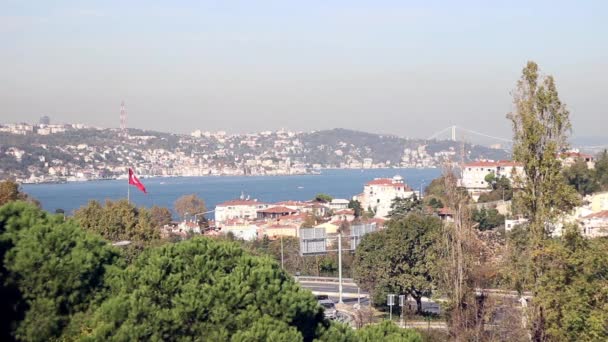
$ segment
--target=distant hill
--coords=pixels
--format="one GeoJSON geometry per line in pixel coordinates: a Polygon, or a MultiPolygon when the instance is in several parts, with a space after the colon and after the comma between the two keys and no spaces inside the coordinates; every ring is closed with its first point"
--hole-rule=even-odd
{"type": "MultiPolygon", "coordinates": [[[[453,151],[460,155],[462,144],[456,141],[412,139],[406,139],[391,135],[383,135],[338,128],[330,130],[326,130],[302,134],[302,139],[305,149],[301,155],[307,158],[308,162],[323,164],[336,164],[343,160],[335,151],[342,151],[341,155],[349,155],[360,159],[369,158],[381,162],[390,161],[393,165],[401,162],[405,149],[417,150],[423,145],[426,152],[431,155],[445,151],[453,151]]],[[[504,150],[491,148],[477,145],[465,144],[465,160],[488,159],[509,159],[509,153],[504,150]]]]}
{"type": "Polygon", "coordinates": [[[123,173],[126,165],[136,168],[141,174],[154,175],[256,174],[282,174],[305,173],[316,167],[328,168],[401,167],[439,167],[446,160],[460,162],[463,146],[465,161],[480,159],[508,159],[509,155],[507,151],[469,144],[463,145],[456,141],[406,139],[391,135],[376,134],[338,128],[329,130],[299,133],[282,131],[235,135],[228,135],[221,133],[207,133],[196,136],[130,129],[128,137],[124,137],[118,129],[103,129],[81,128],[47,135],[37,134],[36,130],[23,134],[0,132],[0,178],[10,177],[30,181],[59,181],[75,177],[88,179],[111,178],[123,173]]]}

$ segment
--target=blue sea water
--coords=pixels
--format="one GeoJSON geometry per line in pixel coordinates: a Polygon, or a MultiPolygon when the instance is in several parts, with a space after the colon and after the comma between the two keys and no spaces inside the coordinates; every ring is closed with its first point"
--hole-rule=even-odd
{"type": "MultiPolygon", "coordinates": [[[[365,170],[322,170],[321,175],[263,176],[180,177],[142,179],[149,194],[144,194],[132,186],[130,190],[132,202],[138,206],[150,207],[154,205],[172,208],[176,199],[185,194],[195,194],[206,201],[207,208],[213,209],[216,204],[239,197],[241,193],[264,202],[274,202],[286,200],[309,200],[319,193],[327,193],[336,198],[349,199],[362,192],[365,183],[375,178],[401,175],[409,186],[417,190],[426,186],[441,174],[441,169],[367,169],[365,170]]],[[[23,186],[24,191],[40,201],[44,209],[53,212],[57,209],[61,209],[70,214],[76,209],[84,205],[90,200],[104,201],[108,199],[114,200],[127,198],[127,179],[99,181],[78,182],[59,184],[27,184],[23,186]]]]}

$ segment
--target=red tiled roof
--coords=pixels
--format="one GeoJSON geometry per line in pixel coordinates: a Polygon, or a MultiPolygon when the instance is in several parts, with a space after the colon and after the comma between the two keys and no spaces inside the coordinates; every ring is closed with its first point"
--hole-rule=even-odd
{"type": "MultiPolygon", "coordinates": [[[[382,185],[391,186],[395,184],[395,183],[392,178],[377,178],[365,184],[368,185],[382,185]]],[[[396,183],[397,184],[404,184],[402,183],[396,183]]]]}
{"type": "Polygon", "coordinates": [[[230,206],[249,206],[266,205],[266,203],[255,201],[257,200],[251,200],[233,199],[235,200],[230,200],[217,205],[217,206],[221,207],[230,206]]]}
{"type": "Polygon", "coordinates": [[[390,178],[378,178],[373,180],[366,183],[366,186],[386,186],[399,187],[403,187],[405,191],[406,190],[410,190],[411,192],[411,189],[408,185],[401,181],[397,181],[397,182],[390,178]]]}
{"type": "Polygon", "coordinates": [[[608,219],[608,210],[605,210],[601,211],[587,215],[588,216],[582,217],[585,219],[608,219]]]}
{"type": "Polygon", "coordinates": [[[565,152],[561,154],[562,159],[563,158],[568,157],[578,158],[591,159],[595,158],[592,155],[578,152],[565,152]]]}
{"type": "Polygon", "coordinates": [[[285,213],[293,213],[297,212],[296,210],[292,209],[282,206],[274,206],[276,207],[272,207],[265,209],[259,210],[256,212],[261,213],[278,213],[276,214],[285,213]]]}
{"type": "Polygon", "coordinates": [[[438,214],[442,216],[446,216],[451,215],[449,216],[453,215],[453,211],[449,208],[445,207],[438,209],[438,214]]]}

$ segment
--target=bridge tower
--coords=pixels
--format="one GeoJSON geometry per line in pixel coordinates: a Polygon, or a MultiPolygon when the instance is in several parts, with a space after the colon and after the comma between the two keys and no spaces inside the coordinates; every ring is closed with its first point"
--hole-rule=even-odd
{"type": "Polygon", "coordinates": [[[451,139],[452,141],[456,141],[456,127],[454,124],[451,128],[451,139]]]}

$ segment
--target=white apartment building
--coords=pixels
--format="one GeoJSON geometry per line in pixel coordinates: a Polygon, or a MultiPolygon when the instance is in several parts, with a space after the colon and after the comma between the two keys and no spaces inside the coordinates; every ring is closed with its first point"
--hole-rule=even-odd
{"type": "Polygon", "coordinates": [[[217,205],[215,209],[215,220],[217,225],[220,226],[226,221],[235,219],[254,220],[257,218],[257,211],[268,208],[268,204],[248,199],[237,199],[235,200],[231,200],[217,205]]]}
{"type": "Polygon", "coordinates": [[[476,161],[464,165],[462,171],[462,177],[460,181],[460,186],[464,187],[471,193],[490,191],[490,185],[485,181],[485,177],[492,172],[497,178],[504,176],[513,182],[516,175],[523,176],[524,174],[523,165],[519,163],[511,161],[476,161]]]}
{"type": "Polygon", "coordinates": [[[406,184],[401,176],[396,176],[392,178],[377,178],[365,184],[363,193],[355,197],[361,204],[363,209],[366,210],[370,209],[375,210],[375,217],[384,218],[388,216],[392,202],[396,198],[408,198],[417,193],[406,184]]]}
{"type": "Polygon", "coordinates": [[[332,199],[332,200],[329,204],[329,208],[332,210],[338,210],[347,209],[350,201],[346,199],[332,199]]]}
{"type": "Polygon", "coordinates": [[[583,236],[590,238],[603,237],[608,236],[608,210],[604,210],[599,212],[593,213],[582,218],[580,221],[582,225],[582,232],[583,236]]]}

